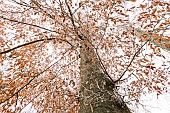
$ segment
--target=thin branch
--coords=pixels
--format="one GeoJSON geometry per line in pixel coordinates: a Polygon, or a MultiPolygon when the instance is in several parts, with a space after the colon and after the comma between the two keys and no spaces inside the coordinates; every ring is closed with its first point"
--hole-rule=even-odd
{"type": "Polygon", "coordinates": [[[106,25],[105,28],[103,35],[100,37],[100,40],[97,46],[97,49],[102,42],[102,38],[103,39],[106,33],[106,29],[108,28],[109,14],[107,14],[107,19],[105,25],[106,25]]]}
{"type": "Polygon", "coordinates": [[[51,30],[44,27],[39,26],[37,25],[24,22],[22,22],[15,20],[11,19],[1,16],[0,17],[1,18],[5,20],[12,21],[10,22],[15,22],[21,24],[27,25],[35,27],[46,30],[47,31],[58,33],[57,31],[51,30]]]}
{"type": "Polygon", "coordinates": [[[136,51],[130,62],[123,73],[121,75],[118,79],[113,82],[115,83],[121,80],[122,78],[128,70],[130,66],[131,66],[133,61],[134,61],[135,58],[141,50],[147,43],[151,41],[151,38],[154,32],[156,27],[160,22],[162,19],[160,19],[154,26],[151,34],[147,36],[149,37],[145,43],[137,50],[139,51],[136,51]]]}
{"type": "MultiPolygon", "coordinates": [[[[35,76],[32,76],[34,77],[30,80],[23,86],[17,91],[8,98],[0,102],[0,104],[1,104],[9,100],[19,93],[20,92],[26,87],[37,77],[45,72],[57,63],[58,63],[59,60],[55,62],[49,66],[44,70],[35,76]]],[[[63,58],[63,57],[62,56],[62,58],[63,58]]]]}
{"type": "Polygon", "coordinates": [[[72,12],[69,5],[68,4],[67,0],[65,0],[65,2],[69,11],[70,17],[70,19],[74,28],[76,29],[76,27],[74,21],[72,12]]]}
{"type": "Polygon", "coordinates": [[[1,102],[0,103],[1,104],[9,100],[15,96],[15,95],[19,95],[17,94],[26,87],[37,77],[46,71],[51,67],[52,67],[52,65],[50,66],[43,71],[39,74],[38,74],[35,76],[30,80],[29,81],[28,83],[23,86],[17,91],[8,98],[4,100],[1,102]]]}
{"type": "Polygon", "coordinates": [[[61,12],[64,17],[63,22],[65,22],[65,16],[62,5],[61,1],[59,0],[59,4],[61,12]]]}
{"type": "Polygon", "coordinates": [[[76,26],[74,21],[72,12],[69,5],[68,4],[67,0],[65,0],[66,5],[69,11],[70,17],[70,19],[72,23],[74,29],[77,35],[80,40],[84,40],[82,35],[81,37],[78,32],[78,30],[76,26]]]}
{"type": "MultiPolygon", "coordinates": [[[[0,51],[0,55],[3,54],[10,52],[14,50],[22,47],[25,46],[39,42],[41,42],[46,40],[50,41],[48,40],[55,40],[57,38],[46,38],[48,39],[43,39],[37,40],[23,44],[20,45],[5,51],[1,52],[0,51]]],[[[73,45],[69,42],[65,40],[59,39],[66,42],[70,45],[72,46],[73,45]]]]}
{"type": "MultiPolygon", "coordinates": [[[[57,73],[59,73],[61,69],[68,66],[74,62],[78,60],[73,60],[73,61],[67,64],[62,66],[56,73],[56,75],[51,78],[50,79],[49,84],[50,82],[51,81],[57,76],[57,73]]],[[[41,92],[40,93],[44,92],[42,91],[44,89],[47,88],[48,84],[46,84],[43,89],[41,89],[41,92]]],[[[27,105],[33,101],[34,101],[35,98],[37,98],[38,94],[37,96],[32,99],[27,105]]],[[[64,94],[63,95],[71,96],[75,96],[76,98],[76,95],[72,95],[64,94]]],[[[60,61],[63,57],[61,57],[55,64],[60,61]]],[[[65,81],[60,78],[60,80],[61,80],[66,83],[65,81]]],[[[66,50],[65,54],[67,52],[66,50]]],[[[35,85],[34,84],[34,86],[35,86],[35,85]]],[[[36,86],[37,86],[37,85],[36,84],[36,86]]],[[[48,89],[46,89],[46,90],[47,90],[48,89]]],[[[26,107],[26,106],[25,105],[25,107],[26,107]]]]}
{"type": "Polygon", "coordinates": [[[33,97],[34,98],[30,100],[26,105],[27,106],[24,106],[21,110],[20,108],[19,113],[21,113],[23,109],[24,109],[31,103],[41,94],[45,91],[42,91],[46,88],[41,89],[41,90],[37,95],[33,97]]]}
{"type": "Polygon", "coordinates": [[[128,70],[130,66],[131,66],[133,61],[134,61],[135,58],[141,50],[150,40],[148,40],[137,50],[139,51],[136,51],[132,58],[130,62],[123,73],[121,75],[118,79],[113,82],[115,83],[121,80],[122,78],[128,70]]]}
{"type": "MultiPolygon", "coordinates": [[[[65,27],[69,28],[69,27],[64,25],[62,21],[62,23],[55,19],[56,18],[49,13],[43,9],[44,8],[48,8],[41,5],[41,4],[34,0],[31,0],[37,7],[32,7],[34,6],[31,6],[28,4],[24,2],[22,3],[20,3],[14,0],[11,0],[18,4],[22,6],[24,6],[29,7],[35,10],[36,12],[37,10],[38,12],[37,6],[39,9],[40,9],[39,12],[43,13],[43,14],[48,16],[50,18],[54,20],[56,21],[54,22],[56,22],[63,27],[65,27]],[[44,7],[42,8],[40,7],[44,7]]],[[[46,29],[44,30],[47,30],[51,32],[54,32],[59,33],[53,30],[47,29],[46,29]]],[[[54,11],[56,9],[52,9],[50,8],[51,11],[54,11]]],[[[70,32],[72,32],[73,31],[70,27],[70,32]]],[[[40,26],[38,27],[44,29],[43,27],[40,26]]],[[[35,27],[38,25],[34,26],[35,27]]]]}
{"type": "Polygon", "coordinates": [[[98,53],[97,48],[95,48],[93,44],[92,44],[90,40],[87,39],[87,40],[94,49],[96,51],[94,51],[99,62],[99,64],[101,67],[104,73],[105,74],[106,74],[113,84],[115,83],[111,77],[108,73],[103,63],[102,62],[102,61],[98,53]]]}
{"type": "Polygon", "coordinates": [[[32,8],[29,8],[23,11],[9,11],[1,10],[0,8],[0,12],[3,13],[24,13],[32,8]]]}
{"type": "Polygon", "coordinates": [[[27,7],[34,8],[32,7],[26,3],[24,2],[20,3],[15,0],[12,0],[13,2],[18,4],[18,5],[27,7]]]}
{"type": "Polygon", "coordinates": [[[0,53],[0,54],[4,54],[10,52],[14,50],[22,47],[25,46],[39,42],[46,40],[53,40],[57,38],[51,38],[49,39],[43,39],[37,40],[23,44],[20,45],[5,51],[1,52],[0,53]]]}
{"type": "Polygon", "coordinates": [[[85,3],[83,3],[79,4],[79,7],[74,10],[73,13],[73,14],[77,12],[85,3]]]}
{"type": "Polygon", "coordinates": [[[36,1],[34,0],[30,0],[42,11],[43,11],[43,13],[47,14],[49,18],[50,16],[51,19],[55,19],[51,14],[46,12],[47,11],[44,11],[45,10],[40,7],[44,7],[36,1]]]}
{"type": "Polygon", "coordinates": [[[100,65],[103,70],[103,71],[109,78],[112,82],[113,83],[115,83],[111,77],[108,73],[103,63],[102,62],[100,57],[97,51],[97,49],[94,50],[96,50],[96,54],[99,61],[100,65]]]}

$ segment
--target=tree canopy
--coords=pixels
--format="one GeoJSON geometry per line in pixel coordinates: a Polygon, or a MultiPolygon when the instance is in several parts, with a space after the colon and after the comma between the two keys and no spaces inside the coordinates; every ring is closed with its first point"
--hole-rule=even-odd
{"type": "MultiPolygon", "coordinates": [[[[158,96],[165,92],[169,93],[168,88],[170,84],[169,76],[170,74],[170,59],[162,53],[165,51],[170,52],[170,38],[169,34],[170,28],[170,3],[165,1],[144,1],[135,6],[127,7],[126,4],[130,2],[136,3],[135,0],[126,1],[112,0],[38,0],[0,0],[0,111],[5,112],[21,112],[26,106],[30,105],[38,112],[56,112],[79,113],[80,105],[79,101],[80,97],[79,93],[81,81],[80,78],[80,50],[86,39],[91,44],[98,59],[103,72],[107,74],[110,79],[115,83],[119,93],[126,103],[130,105],[132,100],[139,104],[141,95],[148,93],[155,92],[158,96]],[[159,64],[156,62],[161,61],[159,64]]],[[[132,112],[136,108],[131,108],[132,112]]]]}

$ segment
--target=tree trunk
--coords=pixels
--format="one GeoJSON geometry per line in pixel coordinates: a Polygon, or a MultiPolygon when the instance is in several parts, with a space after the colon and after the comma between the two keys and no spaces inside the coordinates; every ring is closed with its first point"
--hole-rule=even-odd
{"type": "Polygon", "coordinates": [[[117,92],[117,90],[115,87],[115,86],[107,76],[107,75],[104,74],[100,68],[100,63],[98,60],[93,48],[89,42],[87,41],[85,41],[81,48],[80,53],[81,58],[80,69],[81,82],[80,93],[81,94],[80,101],[80,113],[131,113],[129,109],[120,96],[117,92]]]}

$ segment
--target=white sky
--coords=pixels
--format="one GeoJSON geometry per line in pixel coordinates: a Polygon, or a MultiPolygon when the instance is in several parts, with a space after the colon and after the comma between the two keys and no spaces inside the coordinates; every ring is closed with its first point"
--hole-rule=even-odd
{"type": "MultiPolygon", "coordinates": [[[[142,103],[144,107],[143,109],[142,105],[139,105],[138,108],[134,109],[136,110],[135,113],[170,113],[170,94],[166,93],[163,93],[165,94],[159,96],[157,100],[157,96],[156,93],[151,93],[153,94],[146,94],[146,96],[144,95],[141,97],[142,103]]],[[[23,109],[21,113],[36,113],[36,112],[32,107],[31,109],[31,105],[29,105],[24,109],[23,109]]],[[[138,1],[134,3],[135,2],[127,2],[123,4],[125,4],[127,8],[132,7],[134,5],[136,5],[141,3],[145,0],[138,0],[138,1]]],[[[167,55],[165,56],[170,56],[170,53],[166,52],[163,52],[167,55]]],[[[49,1],[51,0],[47,0],[49,1]]],[[[169,58],[170,60],[170,57],[169,58]]]]}
{"type": "MultiPolygon", "coordinates": [[[[141,98],[142,102],[143,100],[142,104],[144,105],[141,105],[140,104],[138,109],[137,107],[135,113],[170,113],[170,95],[169,93],[165,93],[161,95],[157,98],[157,97],[156,93],[152,93],[150,94],[146,94],[146,97],[144,94],[141,98]],[[142,106],[143,106],[145,107],[143,108],[142,106]]],[[[137,0],[137,2],[133,3],[135,2],[126,2],[126,7],[128,8],[136,5],[139,4],[143,3],[143,1],[148,2],[145,0],[137,0]]],[[[163,51],[163,54],[167,56],[166,59],[167,57],[170,61],[170,51],[169,53],[165,51],[163,51]]],[[[157,62],[157,65],[160,65],[161,62],[157,62]]],[[[166,1],[170,1],[170,0],[164,0],[166,1]]],[[[159,61],[161,60],[156,60],[159,61]]],[[[170,86],[169,89],[170,91],[170,86]]]]}
{"type": "MultiPolygon", "coordinates": [[[[156,93],[150,93],[152,94],[147,94],[142,96],[141,99],[141,101],[142,105],[138,105],[138,108],[135,108],[135,109],[134,113],[170,113],[170,94],[166,93],[165,93],[161,95],[157,98],[157,97],[156,93]]],[[[137,0],[137,2],[126,2],[123,4],[127,7],[125,8],[129,8],[138,4],[140,4],[144,2],[148,2],[144,0],[137,0]]],[[[36,113],[36,111],[32,108],[29,107],[32,105],[28,105],[22,112],[23,113],[36,113]]],[[[166,56],[170,56],[170,53],[164,51],[164,54],[166,54],[166,56]]],[[[160,62],[156,64],[160,65],[158,64],[162,62],[160,62]]],[[[134,19],[132,18],[131,18],[132,20],[134,19]]],[[[168,57],[169,58],[170,60],[170,57],[168,57]]],[[[49,1],[51,0],[47,0],[49,1]]],[[[132,15],[134,15],[133,13],[132,15]]]]}

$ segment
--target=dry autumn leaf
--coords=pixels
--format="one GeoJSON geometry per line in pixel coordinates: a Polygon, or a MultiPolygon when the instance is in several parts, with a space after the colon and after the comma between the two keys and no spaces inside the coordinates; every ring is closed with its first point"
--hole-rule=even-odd
{"type": "Polygon", "coordinates": [[[105,113],[106,111],[118,113],[131,113],[137,111],[144,111],[133,105],[140,105],[141,99],[147,94],[154,92],[160,96],[162,92],[166,92],[169,86],[169,57],[164,53],[170,50],[169,33],[169,3],[165,1],[140,1],[140,3],[136,0],[79,0],[75,2],[74,0],[31,0],[28,3],[28,0],[0,0],[0,11],[0,112],[4,113],[13,112],[18,113],[24,111],[27,106],[32,113],[31,109],[36,112],[49,113],[105,113]],[[100,104],[100,112],[97,111],[100,104]],[[160,65],[157,59],[159,59],[160,65]]]}

